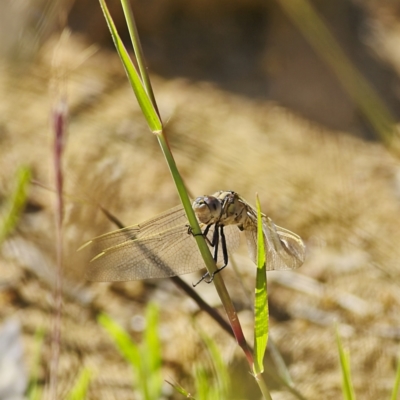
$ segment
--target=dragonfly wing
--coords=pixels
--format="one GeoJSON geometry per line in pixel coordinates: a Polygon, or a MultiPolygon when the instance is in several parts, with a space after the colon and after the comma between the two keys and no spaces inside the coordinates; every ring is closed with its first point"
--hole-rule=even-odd
{"type": "Polygon", "coordinates": [[[282,227],[276,226],[278,235],[283,248],[288,253],[294,258],[293,263],[293,268],[299,268],[303,264],[305,260],[305,256],[306,248],[304,243],[300,236],[282,227]]]}
{"type": "Polygon", "coordinates": [[[247,244],[249,256],[254,263],[257,264],[257,231],[249,230],[244,230],[245,233],[247,244]]]}
{"type": "Polygon", "coordinates": [[[103,250],[123,243],[127,240],[131,240],[138,239],[160,233],[177,226],[183,226],[188,223],[185,212],[182,206],[179,205],[140,224],[130,226],[107,233],[97,237],[86,243],[81,248],[88,246],[95,242],[97,248],[101,248],[103,250]]]}
{"type": "Polygon", "coordinates": [[[275,225],[270,218],[266,217],[263,220],[263,230],[268,249],[267,258],[267,270],[277,270],[294,269],[298,268],[303,264],[305,257],[305,246],[301,238],[296,234],[288,230],[275,225]]]}
{"type": "Polygon", "coordinates": [[[92,241],[94,248],[99,254],[91,261],[87,274],[88,279],[95,281],[125,281],[155,278],[164,278],[193,272],[204,268],[204,263],[201,256],[194,238],[188,231],[186,225],[180,225],[156,234],[142,238],[136,239],[127,238],[125,230],[120,230],[118,235],[114,231],[112,241],[119,239],[119,244],[105,248],[103,244],[110,243],[104,240],[104,236],[92,241]]]}
{"type": "MultiPolygon", "coordinates": [[[[266,250],[266,266],[267,270],[287,270],[299,268],[303,264],[305,257],[305,247],[303,242],[299,236],[290,231],[275,225],[267,216],[263,220],[263,228],[266,250]]],[[[256,264],[257,260],[257,230],[245,230],[248,247],[250,257],[256,264]]]]}
{"type": "MultiPolygon", "coordinates": [[[[141,224],[128,227],[105,234],[93,239],[82,247],[90,246],[96,255],[92,260],[86,274],[88,279],[95,281],[125,281],[156,278],[162,278],[185,274],[205,268],[204,262],[201,256],[194,238],[188,231],[188,222],[182,206],[178,206],[141,224]]],[[[228,251],[235,251],[239,245],[239,231],[235,226],[224,227],[228,251]]],[[[222,247],[220,244],[218,254],[218,260],[223,261],[222,247]]],[[[213,226],[207,235],[211,240],[213,233],[213,226]]],[[[209,249],[214,254],[213,247],[209,249]]]]}

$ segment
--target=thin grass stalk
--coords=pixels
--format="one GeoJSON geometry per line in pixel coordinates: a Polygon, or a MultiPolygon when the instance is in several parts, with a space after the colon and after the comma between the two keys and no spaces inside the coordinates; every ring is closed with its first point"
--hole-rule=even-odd
{"type": "MultiPolygon", "coordinates": [[[[173,283],[179,288],[184,291],[187,295],[193,299],[200,309],[204,311],[213,319],[219,324],[221,328],[234,338],[234,335],[230,324],[223,318],[219,312],[203,300],[196,290],[195,290],[183,280],[179,276],[175,276],[170,278],[173,283]]],[[[99,204],[97,205],[100,209],[111,222],[115,224],[117,228],[122,229],[126,227],[118,218],[109,211],[99,204]]]]}
{"type": "Polygon", "coordinates": [[[4,217],[1,221],[0,226],[0,245],[13,230],[16,226],[25,206],[26,201],[27,197],[28,187],[30,182],[31,176],[31,171],[28,167],[22,166],[18,168],[16,176],[16,187],[11,196],[9,200],[9,205],[4,217]]]}
{"type": "Polygon", "coordinates": [[[396,137],[395,125],[396,127],[395,119],[380,98],[374,89],[354,66],[344,52],[329,30],[324,22],[312,5],[309,0],[277,0],[280,4],[288,16],[304,36],[309,43],[332,70],[336,75],[342,86],[353,100],[382,141],[394,151],[398,151],[397,144],[394,140],[396,137]]]}
{"type": "Polygon", "coordinates": [[[30,380],[26,396],[30,400],[38,400],[42,398],[42,393],[41,388],[39,384],[39,375],[41,355],[44,339],[45,333],[43,329],[39,328],[35,333],[34,342],[34,346],[35,346],[32,359],[30,374],[30,380]]]}
{"type": "Polygon", "coordinates": [[[345,350],[341,341],[337,325],[336,327],[336,337],[338,349],[340,365],[342,374],[342,390],[345,400],[355,400],[355,395],[353,386],[352,381],[350,369],[350,356],[348,350],[345,350]]]}
{"type": "Polygon", "coordinates": [[[141,78],[145,89],[157,113],[161,120],[160,114],[156,102],[150,79],[146,68],[144,55],[138,33],[137,28],[129,0],[121,0],[121,2],[130,35],[130,37],[133,47],[141,78]]]}
{"type": "Polygon", "coordinates": [[[55,213],[56,235],[56,265],[54,295],[54,311],[52,332],[49,386],[48,397],[51,400],[57,398],[58,376],[58,369],[60,354],[62,306],[62,268],[63,246],[63,233],[62,226],[64,210],[63,197],[63,181],[62,158],[66,133],[66,128],[67,108],[65,100],[60,99],[57,104],[53,113],[53,122],[52,127],[54,134],[54,163],[56,196],[55,213]]]}
{"type": "MultiPolygon", "coordinates": [[[[105,0],[99,0],[101,8],[110,31],[110,33],[117,51],[127,75],[129,81],[137,99],[140,107],[150,129],[154,133],[162,130],[162,122],[157,112],[157,108],[154,104],[152,99],[149,96],[143,84],[143,79],[140,75],[130,57],[119,35],[106,3],[105,0]]],[[[144,71],[146,73],[145,68],[144,71]]]]}
{"type": "Polygon", "coordinates": [[[83,367],[79,374],[78,378],[70,392],[65,400],[83,400],[87,398],[87,391],[88,393],[90,383],[92,379],[93,375],[92,371],[88,367],[83,367]]]}
{"type": "Polygon", "coordinates": [[[400,357],[397,362],[397,367],[396,371],[395,380],[390,400],[394,400],[398,399],[398,395],[400,386],[400,357]]]}
{"type": "Polygon", "coordinates": [[[254,303],[254,350],[253,352],[255,361],[254,366],[254,372],[256,376],[260,375],[264,370],[263,363],[268,341],[269,325],[269,315],[267,289],[266,259],[263,225],[261,214],[261,208],[258,195],[256,196],[257,214],[257,268],[254,303]]]}
{"type": "MultiPolygon", "coordinates": [[[[147,71],[144,67],[140,72],[140,78],[137,71],[129,57],[125,48],[119,36],[114,23],[104,0],[99,0],[118,53],[125,68],[135,94],[152,131],[156,136],[161,148],[174,181],[180,198],[188,218],[189,223],[198,246],[210,276],[218,269],[207,245],[194,212],[187,192],[183,181],[180,175],[168,143],[166,135],[162,125],[161,119],[156,110],[158,110],[154,99],[150,98],[146,90],[143,86],[144,76],[147,75],[147,71]],[[149,107],[150,102],[154,107],[149,107]]],[[[244,352],[251,370],[253,370],[254,362],[253,356],[247,344],[235,309],[226,288],[221,275],[217,274],[214,279],[215,286],[229,319],[234,334],[237,342],[244,352]]],[[[265,384],[261,376],[257,381],[263,394],[265,393],[265,384]]],[[[132,29],[131,34],[135,36],[135,42],[139,43],[140,40],[136,30],[132,29]]],[[[129,14],[132,14],[130,8],[126,7],[124,11],[129,14]]],[[[133,23],[133,16],[128,18],[133,23]]]]}
{"type": "MultiPolygon", "coordinates": [[[[156,134],[170,170],[189,221],[194,236],[205,263],[210,276],[217,270],[214,260],[204,238],[196,217],[192,208],[192,205],[186,190],[163,132],[163,131],[156,134]]],[[[231,325],[233,332],[238,343],[244,352],[252,370],[253,367],[253,357],[245,339],[237,314],[225,285],[223,280],[221,274],[216,274],[213,281],[231,325]]]]}

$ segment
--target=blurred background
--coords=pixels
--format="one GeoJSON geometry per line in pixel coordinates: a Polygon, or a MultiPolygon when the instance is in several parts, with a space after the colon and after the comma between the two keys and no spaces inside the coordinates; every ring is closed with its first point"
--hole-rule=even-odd
{"type": "MultiPolygon", "coordinates": [[[[400,337],[399,252],[400,181],[398,134],[400,87],[400,4],[394,0],[314,0],[217,1],[139,0],[131,2],[155,92],[176,161],[193,197],[227,189],[237,191],[252,204],[258,191],[264,212],[276,223],[301,235],[307,246],[307,260],[297,272],[274,272],[269,275],[271,335],[289,368],[295,387],[307,398],[337,399],[341,397],[339,360],[335,343],[335,322],[350,352],[356,394],[363,399],[388,398],[393,385],[400,337]]],[[[3,239],[0,258],[0,343],[14,340],[19,353],[12,379],[2,381],[0,369],[0,387],[8,388],[0,398],[8,399],[7,393],[26,395],[36,367],[39,388],[47,384],[50,372],[51,325],[54,320],[55,222],[52,112],[62,98],[68,106],[68,126],[63,163],[65,207],[63,249],[63,313],[59,375],[59,397],[65,397],[83,365],[94,371],[88,399],[133,398],[131,371],[95,318],[99,312],[106,312],[139,340],[143,329],[144,308],[150,300],[159,304],[164,379],[169,376],[192,389],[192,366],[205,348],[190,317],[196,314],[196,323],[217,341],[235,379],[229,399],[259,398],[235,343],[168,280],[119,283],[88,283],[83,274],[93,253],[75,250],[96,235],[115,229],[98,207],[105,207],[127,225],[139,223],[180,202],[160,150],[136,104],[97,1],[3,0],[0,18],[0,213],[7,220],[20,166],[29,166],[32,176],[25,205],[17,224],[3,239]],[[45,332],[37,362],[35,356],[38,330],[45,332]]],[[[251,302],[240,282],[252,290],[255,268],[247,257],[245,243],[237,257],[240,279],[230,267],[223,272],[248,337],[252,337],[251,302]]],[[[107,4],[129,49],[129,41],[119,0],[109,0],[107,4]]],[[[201,285],[195,290],[213,306],[220,307],[212,286],[201,285]]],[[[275,400],[297,398],[271,380],[275,400]]],[[[165,388],[163,398],[180,398],[165,388]]],[[[191,284],[198,276],[183,277],[191,284]]]]}

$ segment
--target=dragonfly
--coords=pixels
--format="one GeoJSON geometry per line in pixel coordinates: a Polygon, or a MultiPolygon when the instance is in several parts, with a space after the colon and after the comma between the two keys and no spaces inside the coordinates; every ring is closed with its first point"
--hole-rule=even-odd
{"type": "MultiPolygon", "coordinates": [[[[190,273],[204,269],[205,265],[183,208],[181,205],[169,210],[140,224],[131,226],[101,235],[89,241],[80,248],[91,247],[95,256],[91,261],[85,276],[91,281],[126,281],[156,278],[165,278],[190,273]]],[[[215,273],[220,271],[228,265],[229,255],[238,249],[240,242],[240,233],[245,232],[250,258],[255,262],[257,257],[257,210],[234,191],[219,191],[211,195],[196,197],[192,206],[210,250],[218,267],[217,271],[206,281],[211,282],[215,273]]],[[[262,213],[262,223],[266,252],[266,270],[289,270],[298,268],[303,264],[305,257],[305,246],[300,236],[286,229],[275,225],[270,218],[262,213]]],[[[207,277],[207,272],[198,283],[207,277]]]]}

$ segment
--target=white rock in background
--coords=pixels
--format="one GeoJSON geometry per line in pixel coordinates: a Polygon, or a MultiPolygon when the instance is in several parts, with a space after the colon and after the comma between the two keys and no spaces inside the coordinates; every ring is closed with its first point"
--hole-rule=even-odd
{"type": "Polygon", "coordinates": [[[10,319],[6,321],[0,331],[0,400],[21,400],[25,399],[24,394],[26,390],[28,381],[25,366],[23,360],[23,349],[19,321],[10,319]]]}

